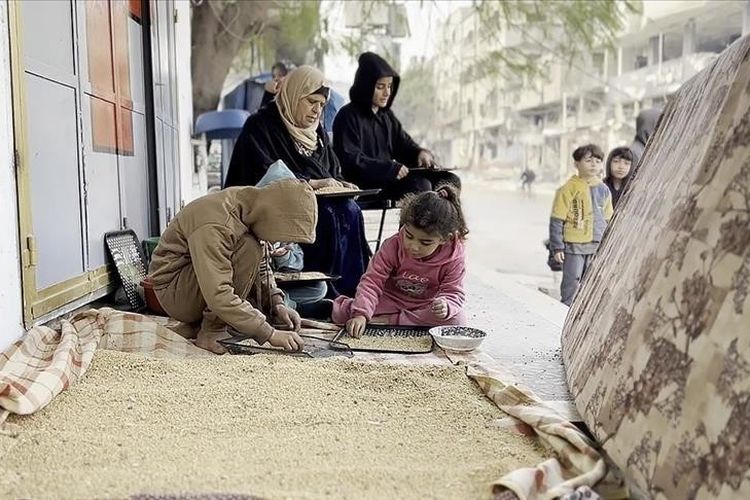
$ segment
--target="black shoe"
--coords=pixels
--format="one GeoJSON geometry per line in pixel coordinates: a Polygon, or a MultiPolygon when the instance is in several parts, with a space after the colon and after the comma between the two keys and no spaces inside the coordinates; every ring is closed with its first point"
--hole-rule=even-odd
{"type": "Polygon", "coordinates": [[[320,301],[304,304],[297,305],[296,309],[302,318],[325,320],[330,320],[333,307],[333,301],[328,299],[321,299],[320,301]]]}

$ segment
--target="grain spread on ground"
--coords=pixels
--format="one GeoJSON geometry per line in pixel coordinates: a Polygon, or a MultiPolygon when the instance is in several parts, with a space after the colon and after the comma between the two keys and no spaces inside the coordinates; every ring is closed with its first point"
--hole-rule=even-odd
{"type": "Polygon", "coordinates": [[[110,351],[99,351],[88,374],[38,414],[8,418],[20,427],[18,437],[0,435],[0,498],[110,498],[142,493],[155,494],[244,493],[274,498],[489,498],[489,483],[515,468],[534,465],[546,458],[533,440],[496,426],[505,414],[493,405],[459,367],[410,366],[337,360],[312,360],[268,355],[215,357],[189,360],[163,360],[110,351]]]}

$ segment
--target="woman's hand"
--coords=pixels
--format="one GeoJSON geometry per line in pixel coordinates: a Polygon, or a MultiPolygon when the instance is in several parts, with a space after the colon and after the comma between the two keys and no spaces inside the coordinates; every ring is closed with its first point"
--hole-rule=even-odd
{"type": "Polygon", "coordinates": [[[347,321],[346,326],[346,330],[351,336],[355,338],[359,338],[362,334],[366,326],[367,321],[364,316],[356,316],[347,321]]]}
{"type": "Polygon", "coordinates": [[[402,165],[401,166],[397,174],[397,179],[400,180],[404,178],[409,174],[409,170],[406,166],[402,165]]]}
{"type": "Polygon", "coordinates": [[[343,186],[343,187],[354,190],[359,190],[359,187],[355,184],[345,181],[340,181],[343,186]]]}
{"type": "Polygon", "coordinates": [[[273,320],[275,324],[279,325],[279,328],[285,330],[291,330],[298,332],[301,327],[301,320],[299,314],[293,309],[289,308],[283,304],[278,304],[273,307],[273,320]]]}
{"type": "Polygon", "coordinates": [[[280,88],[280,83],[282,82],[275,80],[269,80],[264,86],[265,91],[266,91],[272,94],[277,94],[280,88]]]}
{"type": "Polygon", "coordinates": [[[431,308],[432,313],[439,319],[446,319],[448,315],[448,308],[447,301],[443,298],[437,298],[432,301],[431,308]]]}
{"type": "Polygon", "coordinates": [[[295,332],[290,332],[278,330],[275,329],[268,341],[272,346],[281,348],[290,352],[300,352],[304,347],[304,340],[295,332]]]}
{"type": "Polygon", "coordinates": [[[327,178],[325,179],[310,179],[309,183],[311,187],[315,190],[323,188],[332,187],[343,187],[343,184],[339,181],[333,178],[327,178]]]}
{"type": "Polygon", "coordinates": [[[433,168],[435,167],[434,158],[431,152],[422,148],[417,158],[417,163],[419,167],[433,168]]]}

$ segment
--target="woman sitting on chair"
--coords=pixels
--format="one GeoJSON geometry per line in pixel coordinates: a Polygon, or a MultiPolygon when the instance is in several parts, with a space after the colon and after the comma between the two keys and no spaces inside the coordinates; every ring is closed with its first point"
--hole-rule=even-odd
{"type": "MultiPolygon", "coordinates": [[[[254,185],[262,178],[269,166],[278,160],[282,160],[298,178],[308,181],[314,189],[342,186],[356,188],[353,184],[343,181],[340,164],[320,123],[324,105],[327,101],[330,91],[321,72],[309,66],[301,66],[288,74],[282,84],[275,100],[248,118],[234,148],[224,187],[254,185]]],[[[322,272],[342,277],[332,284],[334,294],[352,295],[369,262],[370,252],[366,239],[362,214],[357,204],[349,198],[318,198],[319,219],[316,229],[317,239],[312,245],[303,245],[305,270],[322,272]]]]}

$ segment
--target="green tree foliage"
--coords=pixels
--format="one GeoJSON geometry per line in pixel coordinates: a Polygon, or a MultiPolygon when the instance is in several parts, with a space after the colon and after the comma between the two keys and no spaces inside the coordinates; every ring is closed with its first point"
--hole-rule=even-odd
{"type": "Polygon", "coordinates": [[[298,65],[306,63],[321,64],[323,54],[328,50],[328,43],[321,34],[320,0],[276,0],[272,1],[224,0],[204,0],[193,2],[191,29],[193,44],[191,53],[192,59],[193,102],[194,116],[206,111],[216,109],[225,79],[231,69],[240,72],[263,69],[268,70],[275,60],[284,60],[298,65]]]}
{"type": "Polygon", "coordinates": [[[435,115],[436,111],[435,100],[436,92],[431,64],[427,62],[421,62],[408,68],[401,76],[401,83],[397,97],[394,102],[394,111],[411,135],[418,143],[424,141],[429,128],[435,123],[435,115]]]}
{"type": "Polygon", "coordinates": [[[490,1],[474,0],[472,7],[477,19],[476,44],[492,48],[467,67],[463,79],[470,80],[498,74],[507,78],[532,79],[543,76],[548,64],[553,60],[563,60],[573,61],[585,52],[613,46],[617,36],[624,26],[628,15],[639,12],[640,0],[516,0],[490,1]]]}

